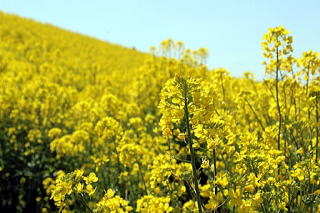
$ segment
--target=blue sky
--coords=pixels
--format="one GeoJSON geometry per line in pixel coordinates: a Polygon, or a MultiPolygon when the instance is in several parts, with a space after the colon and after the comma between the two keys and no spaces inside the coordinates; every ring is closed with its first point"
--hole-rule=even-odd
{"type": "Polygon", "coordinates": [[[263,61],[260,43],[263,35],[269,27],[283,25],[290,31],[294,38],[294,56],[300,56],[302,52],[311,49],[320,52],[320,0],[200,0],[196,1],[186,0],[162,0],[156,1],[144,0],[10,0],[0,0],[0,10],[52,24],[67,29],[92,36],[104,40],[130,47],[135,47],[139,50],[148,51],[150,46],[156,46],[163,40],[167,38],[184,41],[188,48],[196,49],[200,47],[209,48],[210,56],[207,63],[210,68],[222,67],[226,68],[235,76],[241,76],[244,71],[252,71],[260,80],[264,75],[264,69],[261,63],[263,61]]]}

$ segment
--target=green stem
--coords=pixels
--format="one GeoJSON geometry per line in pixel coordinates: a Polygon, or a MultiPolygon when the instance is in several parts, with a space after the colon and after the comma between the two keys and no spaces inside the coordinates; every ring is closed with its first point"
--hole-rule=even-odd
{"type": "Polygon", "coordinates": [[[316,163],[318,163],[319,149],[319,126],[318,128],[319,122],[319,115],[318,104],[318,100],[319,98],[317,93],[316,100],[316,123],[317,121],[316,128],[316,163]]]}
{"type": "Polygon", "coordinates": [[[81,200],[83,205],[91,212],[89,213],[93,213],[93,211],[88,205],[85,199],[84,198],[82,193],[80,193],[81,200]]]}
{"type": "Polygon", "coordinates": [[[245,100],[253,113],[254,113],[255,117],[263,131],[265,131],[265,129],[263,125],[261,120],[259,118],[257,114],[250,103],[249,102],[245,97],[245,100]]]}
{"type": "Polygon", "coordinates": [[[310,68],[309,70],[310,65],[310,61],[307,68],[307,75],[306,90],[306,96],[308,97],[309,82],[310,72],[310,68]]]}
{"type": "Polygon", "coordinates": [[[189,120],[188,101],[187,95],[188,93],[188,86],[186,81],[183,81],[184,85],[183,90],[184,88],[184,95],[183,93],[184,99],[184,110],[186,119],[187,133],[188,133],[187,138],[191,154],[192,167],[193,173],[193,181],[195,186],[196,196],[197,201],[198,205],[199,213],[202,213],[202,207],[200,195],[200,192],[198,184],[198,180],[196,172],[196,171],[195,152],[192,145],[191,132],[190,124],[189,120]]]}
{"type": "Polygon", "coordinates": [[[145,194],[147,192],[147,188],[146,183],[144,180],[143,175],[141,169],[142,171],[141,166],[141,165],[137,160],[137,163],[139,167],[138,173],[140,177],[139,177],[143,183],[144,187],[145,194]]]}
{"type": "Polygon", "coordinates": [[[277,46],[276,55],[276,100],[278,115],[279,119],[278,132],[278,136],[277,140],[278,150],[280,150],[280,138],[282,122],[282,117],[280,108],[279,97],[279,85],[278,87],[279,79],[279,51],[277,46]]]}
{"type": "MultiPolygon", "coordinates": [[[[216,154],[216,149],[213,150],[214,160],[214,182],[216,179],[217,172],[216,161],[217,161],[216,154]]],[[[217,187],[215,183],[214,190],[216,196],[217,194],[217,187]]]]}

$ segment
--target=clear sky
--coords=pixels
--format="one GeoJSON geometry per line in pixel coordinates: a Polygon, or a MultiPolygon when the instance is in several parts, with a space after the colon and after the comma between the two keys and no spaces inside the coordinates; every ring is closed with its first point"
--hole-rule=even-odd
{"type": "Polygon", "coordinates": [[[300,56],[302,52],[311,49],[320,52],[320,0],[182,0],[59,0],[0,0],[0,10],[52,24],[67,29],[92,36],[100,39],[130,47],[135,47],[139,50],[148,51],[150,46],[156,46],[163,40],[167,38],[184,41],[188,48],[196,49],[200,47],[205,47],[209,49],[210,55],[208,62],[210,68],[222,67],[227,68],[235,76],[241,76],[244,71],[252,71],[260,80],[264,75],[264,69],[261,64],[262,60],[261,40],[263,35],[269,27],[282,25],[290,31],[294,38],[293,44],[295,56],[300,56]]]}

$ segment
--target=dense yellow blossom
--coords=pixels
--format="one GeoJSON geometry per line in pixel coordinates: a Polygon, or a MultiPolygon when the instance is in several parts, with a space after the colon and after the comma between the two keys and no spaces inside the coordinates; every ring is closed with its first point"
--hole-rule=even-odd
{"type": "Polygon", "coordinates": [[[293,55],[293,38],[283,26],[272,28],[263,36],[262,46],[267,78],[261,81],[255,80],[252,73],[247,72],[240,78],[233,78],[228,70],[221,68],[211,70],[205,66],[209,51],[203,47],[194,51],[186,48],[183,42],[170,39],[163,41],[159,48],[153,47],[151,54],[142,54],[137,51],[62,30],[50,25],[38,23],[0,12],[0,139],[1,143],[0,160],[0,197],[3,205],[15,212],[204,212],[318,212],[320,204],[320,151],[319,146],[320,78],[320,54],[311,50],[302,53],[300,59],[293,55]]]}
{"type": "Polygon", "coordinates": [[[148,195],[143,197],[137,201],[137,212],[148,213],[148,212],[161,213],[165,213],[172,212],[174,208],[170,207],[170,198],[166,197],[155,197],[151,195],[148,195]]]}
{"type": "Polygon", "coordinates": [[[120,197],[119,196],[115,196],[115,192],[111,189],[108,189],[107,191],[101,200],[97,203],[97,207],[93,210],[93,212],[100,213],[122,213],[129,212],[134,209],[132,207],[128,205],[128,201],[126,201],[120,197]]]}

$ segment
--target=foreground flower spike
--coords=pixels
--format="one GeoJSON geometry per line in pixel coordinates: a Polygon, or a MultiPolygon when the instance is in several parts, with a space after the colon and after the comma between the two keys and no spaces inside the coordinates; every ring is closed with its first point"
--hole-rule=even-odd
{"type": "Polygon", "coordinates": [[[161,118],[163,125],[164,135],[168,137],[171,133],[170,127],[175,127],[171,125],[178,124],[181,122],[183,115],[183,124],[186,129],[186,140],[189,145],[189,147],[191,158],[193,177],[193,183],[195,187],[195,192],[199,210],[200,213],[202,212],[202,204],[200,194],[196,164],[196,156],[192,142],[193,138],[191,132],[191,123],[190,116],[191,116],[189,108],[194,100],[194,94],[198,92],[198,82],[192,79],[187,80],[182,77],[178,76],[168,82],[162,93],[162,99],[160,105],[163,112],[163,117],[161,118]],[[177,110],[172,110],[173,107],[177,110]]]}
{"type": "Polygon", "coordinates": [[[59,207],[59,212],[65,209],[68,210],[69,206],[69,202],[72,195],[77,199],[83,203],[84,207],[92,211],[90,207],[89,207],[85,198],[85,195],[88,195],[90,198],[94,194],[96,189],[93,188],[92,183],[98,182],[98,179],[95,174],[96,173],[91,172],[88,176],[83,176],[84,172],[83,170],[75,170],[74,172],[66,174],[62,173],[59,174],[53,186],[53,190],[51,192],[51,199],[53,199],[57,207],[59,207]]]}
{"type": "MultiPolygon", "coordinates": [[[[281,67],[285,62],[287,58],[291,54],[293,50],[292,45],[292,40],[293,42],[292,36],[289,35],[289,31],[282,26],[278,26],[280,27],[270,28],[268,32],[263,36],[263,40],[262,44],[263,48],[263,56],[269,61],[263,63],[267,66],[265,70],[266,74],[270,74],[275,73],[275,81],[276,99],[276,103],[277,107],[279,124],[278,125],[278,136],[277,140],[278,150],[281,150],[280,145],[282,126],[283,119],[281,111],[279,92],[279,86],[281,67]]],[[[285,71],[291,71],[289,70],[282,70],[285,71]]]]}

